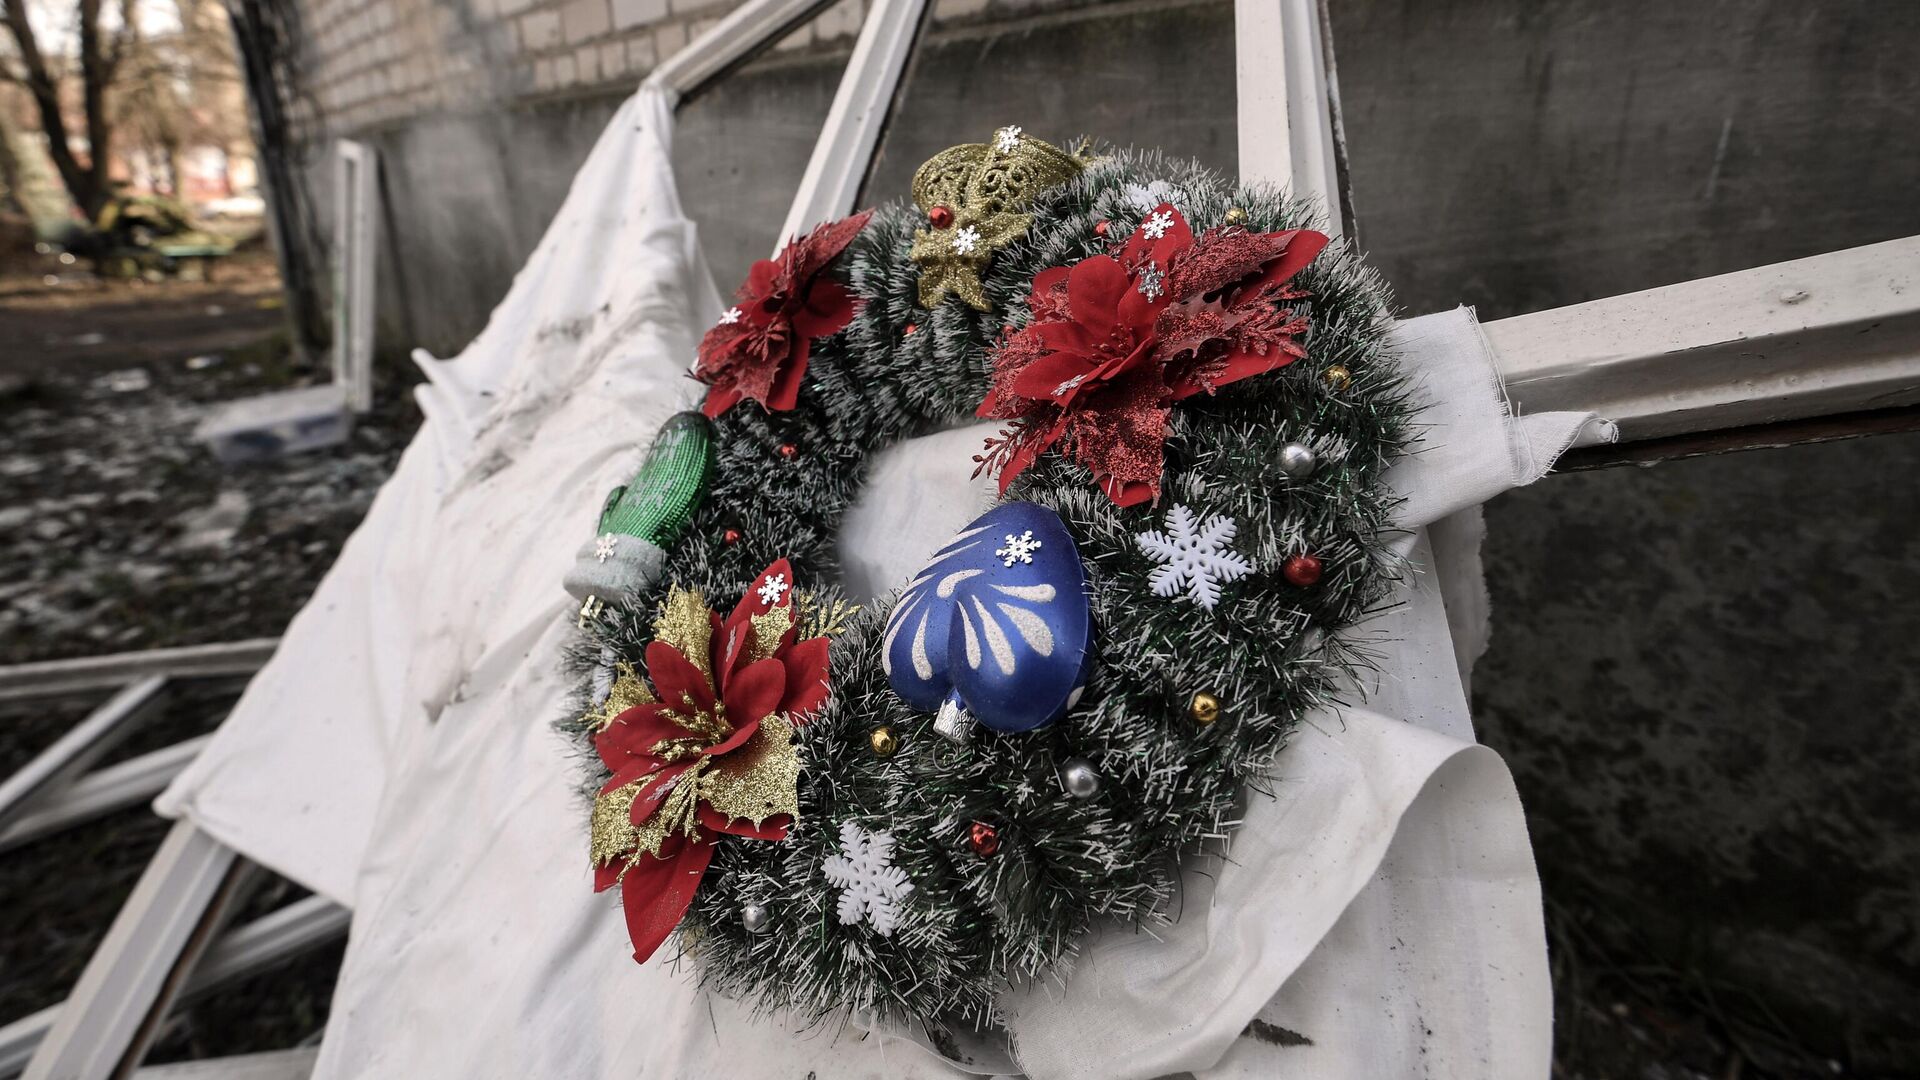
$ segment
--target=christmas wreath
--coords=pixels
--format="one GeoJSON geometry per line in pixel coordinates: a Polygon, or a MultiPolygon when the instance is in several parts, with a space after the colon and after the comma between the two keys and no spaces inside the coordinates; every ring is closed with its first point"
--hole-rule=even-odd
{"type": "Polygon", "coordinates": [[[577,703],[559,727],[589,752],[592,853],[598,888],[618,888],[639,959],[674,937],[710,986],[760,1005],[823,1018],[849,1009],[940,1030],[991,1029],[1005,988],[1061,968],[1095,922],[1175,918],[1180,852],[1230,837],[1245,790],[1271,780],[1276,756],[1307,710],[1329,705],[1365,652],[1340,634],[1381,600],[1399,568],[1384,541],[1393,500],[1381,477],[1408,437],[1411,407],[1384,341],[1390,298],[1350,247],[1314,231],[1315,206],[1146,152],[1066,153],[1011,127],[933,158],[915,176],[913,200],[821,227],[757,266],[698,351],[707,407],[669,422],[633,482],[614,492],[566,584],[581,600],[577,703]],[[1001,422],[975,461],[998,477],[1004,500],[961,533],[897,594],[855,609],[836,591],[835,537],[873,453],[902,439],[978,417],[1001,422]]]}

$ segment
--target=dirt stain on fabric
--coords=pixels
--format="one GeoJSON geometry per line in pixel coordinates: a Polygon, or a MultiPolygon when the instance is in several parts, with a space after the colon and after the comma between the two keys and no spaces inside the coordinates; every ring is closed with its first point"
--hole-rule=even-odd
{"type": "Polygon", "coordinates": [[[1241,1038],[1251,1038],[1274,1045],[1286,1047],[1315,1045],[1307,1036],[1282,1027],[1256,1019],[1242,1032],[1241,1038]]]}

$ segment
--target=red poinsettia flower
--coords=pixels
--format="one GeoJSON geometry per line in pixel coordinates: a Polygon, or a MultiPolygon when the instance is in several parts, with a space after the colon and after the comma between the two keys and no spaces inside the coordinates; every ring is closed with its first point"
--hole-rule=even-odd
{"type": "Polygon", "coordinates": [[[1298,340],[1308,323],[1284,304],[1303,295],[1286,283],[1327,244],[1327,236],[1307,229],[1258,234],[1237,226],[1221,226],[1196,239],[1184,217],[1168,203],[1152,211],[1119,250],[1035,275],[1029,302],[1033,317],[1023,329],[1005,335],[995,349],[992,386],[976,415],[1012,421],[980,459],[982,469],[997,467],[1002,491],[1044,451],[1062,441],[1117,505],[1132,506],[1158,496],[1171,403],[1286,365],[1305,354],[1298,340]]]}
{"type": "Polygon", "coordinates": [[[812,340],[834,334],[850,323],[858,303],[846,285],[821,277],[822,272],[852,241],[872,215],[869,210],[837,222],[822,225],[784,247],[774,259],[756,261],[720,322],[705,334],[699,346],[695,376],[711,386],[702,411],[710,418],[721,415],[744,398],[754,400],[770,411],[792,410],[808,364],[812,340]]]}
{"type": "Polygon", "coordinates": [[[596,799],[592,829],[597,892],[619,883],[636,960],[646,961],[681,920],[712,857],[719,833],[766,840],[781,840],[797,812],[798,763],[791,732],[827,698],[827,637],[798,640],[789,564],[781,559],[765,570],[725,621],[708,609],[698,593],[672,589],[644,657],[651,691],[632,674],[622,673],[611,699],[627,706],[609,720],[594,741],[600,757],[613,774],[596,799]]]}

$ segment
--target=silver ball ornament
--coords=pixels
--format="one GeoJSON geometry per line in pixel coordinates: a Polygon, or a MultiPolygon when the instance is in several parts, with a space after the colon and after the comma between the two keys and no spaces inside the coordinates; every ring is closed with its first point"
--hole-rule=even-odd
{"type": "Polygon", "coordinates": [[[770,921],[770,913],[764,905],[756,903],[748,903],[741,906],[740,917],[742,926],[751,934],[762,934],[768,929],[770,921]]]}
{"type": "Polygon", "coordinates": [[[1093,797],[1099,790],[1101,783],[1099,775],[1088,760],[1080,758],[1067,759],[1059,771],[1062,784],[1068,794],[1075,798],[1086,799],[1093,797]]]}
{"type": "Polygon", "coordinates": [[[1317,456],[1311,447],[1299,442],[1289,442],[1281,447],[1278,457],[1278,467],[1283,474],[1294,480],[1303,480],[1311,476],[1317,467],[1317,456]]]}

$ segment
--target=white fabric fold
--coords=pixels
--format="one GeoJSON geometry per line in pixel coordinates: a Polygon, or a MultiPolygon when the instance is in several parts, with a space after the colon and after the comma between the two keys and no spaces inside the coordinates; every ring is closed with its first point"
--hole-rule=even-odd
{"type": "MultiPolygon", "coordinates": [[[[623,479],[656,426],[691,396],[683,368],[720,306],[671,183],[669,96],[646,87],[615,116],[544,240],[483,334],[454,362],[428,361],[427,424],[336,565],[207,751],[158,801],[253,858],[356,908],[353,931],[316,1077],[730,1076],[935,1077],[959,1073],[904,1040],[834,1024],[807,1033],[694,989],[692,975],[663,961],[633,965],[615,895],[591,893],[574,749],[549,729],[567,693],[557,667],[573,607],[557,584],[607,488],[623,479]]],[[[1538,896],[1519,808],[1498,758],[1473,744],[1456,644],[1484,639],[1472,532],[1448,517],[1540,474],[1589,417],[1509,417],[1477,326],[1466,309],[1400,324],[1400,351],[1431,403],[1421,450],[1393,475],[1407,499],[1402,548],[1415,565],[1400,606],[1365,629],[1386,656],[1363,709],[1313,718],[1284,756],[1272,796],[1252,796],[1231,852],[1188,873],[1179,920],[1146,932],[1097,933],[1075,973],[1009,1000],[1021,1065],[1036,1077],[1405,1075],[1414,1060],[1447,1075],[1543,1076],[1550,1019],[1538,896]]],[[[990,488],[969,476],[980,432],[966,427],[899,445],[881,456],[841,538],[847,585],[868,595],[890,591],[983,506],[990,488]]]]}

